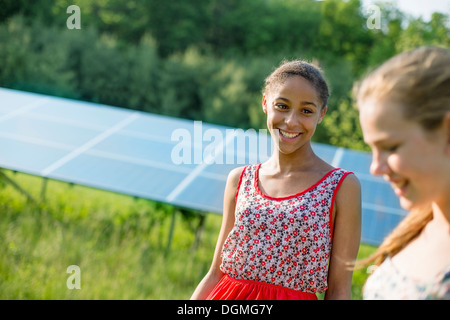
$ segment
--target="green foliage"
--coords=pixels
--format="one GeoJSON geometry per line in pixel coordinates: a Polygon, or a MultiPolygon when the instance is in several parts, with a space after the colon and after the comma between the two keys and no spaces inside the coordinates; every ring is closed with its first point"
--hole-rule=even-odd
{"type": "Polygon", "coordinates": [[[67,0],[10,1],[4,0],[0,17],[0,86],[96,102],[128,108],[244,128],[266,128],[266,121],[261,109],[261,91],[265,77],[284,59],[304,59],[318,62],[324,71],[332,92],[328,106],[328,114],[316,132],[315,141],[360,149],[364,148],[350,94],[353,82],[367,71],[399,52],[422,45],[435,45],[450,47],[449,15],[434,13],[430,21],[408,17],[392,3],[381,3],[381,29],[367,29],[367,13],[362,12],[361,0],[328,0],[323,2],[311,0],[222,0],[164,1],[78,0],[77,4],[81,11],[81,30],[66,29],[67,7],[73,3],[67,0]]]}
{"type": "Polygon", "coordinates": [[[0,59],[2,67],[0,71],[1,85],[17,89],[70,97],[77,98],[77,94],[72,85],[75,77],[74,70],[67,68],[70,59],[69,52],[69,42],[64,39],[57,42],[52,40],[59,35],[59,31],[54,28],[46,28],[44,32],[40,32],[42,25],[38,21],[29,27],[24,24],[24,20],[21,16],[17,16],[9,21],[8,25],[0,25],[0,59]]]}
{"type": "Polygon", "coordinates": [[[206,35],[205,33],[209,26],[211,17],[208,13],[209,0],[198,0],[184,1],[180,0],[168,1],[148,0],[142,7],[147,17],[147,25],[159,45],[158,49],[161,56],[166,57],[177,52],[182,52],[187,48],[191,46],[197,46],[204,42],[206,35]]]}
{"type": "MultiPolygon", "coordinates": [[[[221,220],[220,216],[210,214],[205,221],[204,232],[200,246],[194,248],[195,237],[191,228],[198,216],[177,213],[171,251],[166,253],[171,214],[176,207],[154,202],[49,180],[47,187],[46,203],[35,205],[27,203],[21,194],[8,185],[2,189],[0,196],[0,295],[2,299],[188,299],[210,264],[221,220]],[[69,290],[65,284],[69,276],[65,271],[69,265],[78,265],[81,270],[81,290],[69,290]]],[[[20,174],[12,176],[10,172],[4,172],[27,189],[35,198],[39,198],[41,178],[20,174]]]]}
{"type": "Polygon", "coordinates": [[[373,41],[373,35],[365,29],[366,19],[360,14],[361,8],[360,0],[341,1],[339,0],[328,0],[323,3],[322,10],[322,21],[320,27],[318,39],[318,49],[323,51],[325,47],[336,56],[342,56],[353,62],[354,72],[357,75],[366,64],[366,53],[372,45],[373,41]]]}
{"type": "Polygon", "coordinates": [[[403,31],[399,37],[399,40],[397,44],[397,51],[409,50],[422,45],[430,45],[441,46],[449,48],[450,46],[450,35],[449,20],[449,16],[439,13],[434,13],[431,20],[429,22],[425,22],[421,19],[411,21],[407,28],[403,31]]]}
{"type": "Polygon", "coordinates": [[[323,120],[324,125],[327,129],[327,132],[330,143],[334,145],[338,145],[346,148],[370,151],[369,150],[368,146],[364,144],[359,121],[358,113],[356,109],[354,108],[350,99],[342,99],[339,103],[338,108],[330,112],[323,120]]]}
{"type": "Polygon", "coordinates": [[[82,53],[80,70],[81,75],[80,89],[84,94],[84,98],[91,101],[104,103],[110,105],[114,104],[119,105],[126,105],[129,96],[128,92],[129,86],[127,85],[129,64],[123,51],[117,45],[117,41],[112,37],[107,35],[103,35],[82,53]]]}
{"type": "Polygon", "coordinates": [[[221,119],[221,124],[232,126],[244,127],[249,124],[248,113],[250,101],[247,94],[248,90],[244,80],[245,74],[245,69],[236,65],[232,62],[228,62],[222,64],[220,69],[214,74],[211,81],[203,86],[201,92],[204,103],[204,119],[209,122],[217,122],[217,119],[221,119]]]}
{"type": "Polygon", "coordinates": [[[159,98],[158,93],[159,89],[159,71],[161,60],[158,56],[157,51],[157,47],[152,37],[148,35],[144,35],[137,46],[131,46],[127,53],[127,58],[130,62],[128,70],[129,75],[127,88],[129,89],[127,101],[125,105],[130,108],[144,111],[158,113],[162,110],[158,108],[159,104],[159,98]]]}
{"type": "Polygon", "coordinates": [[[209,78],[211,71],[206,67],[202,67],[203,58],[195,49],[191,49],[183,53],[173,55],[166,60],[159,75],[159,92],[161,93],[160,100],[160,112],[167,115],[193,119],[201,119],[201,109],[200,90],[202,83],[209,78]]]}

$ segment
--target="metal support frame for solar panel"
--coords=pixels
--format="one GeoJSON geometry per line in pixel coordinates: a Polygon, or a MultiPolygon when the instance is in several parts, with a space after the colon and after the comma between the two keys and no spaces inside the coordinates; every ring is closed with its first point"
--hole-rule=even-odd
{"type": "MultiPolygon", "coordinates": [[[[0,88],[0,168],[27,173],[49,179],[54,179],[167,203],[179,207],[221,214],[224,188],[228,172],[235,167],[263,161],[270,155],[271,139],[264,131],[244,130],[103,105],[0,88]],[[185,144],[190,144],[190,160],[179,164],[174,161],[174,150],[180,149],[185,144]],[[256,155],[252,145],[245,145],[245,141],[257,138],[258,144],[256,155]],[[181,139],[183,134],[189,136],[190,140],[181,139]],[[213,137],[223,137],[216,142],[213,137]],[[244,140],[244,147],[237,145],[244,140]]],[[[313,150],[327,162],[355,173],[361,181],[363,218],[362,242],[377,245],[405,215],[390,187],[383,179],[369,175],[370,154],[325,144],[313,143],[313,150]]]]}
{"type": "Polygon", "coordinates": [[[29,202],[33,203],[37,203],[37,201],[22,187],[16,182],[12,179],[7,176],[2,170],[0,167],[0,178],[4,180],[5,182],[9,184],[19,192],[25,196],[29,202]]]}

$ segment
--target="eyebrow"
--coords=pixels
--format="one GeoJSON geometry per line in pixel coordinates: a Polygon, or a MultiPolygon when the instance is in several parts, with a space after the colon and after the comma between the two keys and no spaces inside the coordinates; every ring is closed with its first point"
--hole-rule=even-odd
{"type": "MultiPolygon", "coordinates": [[[[318,107],[315,102],[309,101],[301,101],[300,104],[303,105],[312,105],[316,107],[317,109],[318,107]]],[[[282,100],[288,102],[292,102],[288,99],[283,97],[277,97],[279,98],[275,98],[275,100],[282,100]]]]}
{"type": "Polygon", "coordinates": [[[370,141],[366,141],[366,139],[364,139],[365,143],[376,147],[383,147],[387,145],[390,146],[388,145],[396,144],[400,142],[397,137],[398,136],[391,135],[387,135],[389,136],[384,136],[376,137],[375,140],[370,141]]]}

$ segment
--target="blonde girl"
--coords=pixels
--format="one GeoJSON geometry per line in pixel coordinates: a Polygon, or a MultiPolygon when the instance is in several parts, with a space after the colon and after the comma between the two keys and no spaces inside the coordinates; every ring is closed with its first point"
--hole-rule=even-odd
{"type": "Polygon", "coordinates": [[[391,185],[403,208],[411,212],[398,226],[384,241],[375,254],[369,260],[379,266],[368,280],[364,289],[364,299],[450,299],[450,50],[433,47],[423,47],[396,56],[386,62],[355,87],[355,92],[364,138],[372,149],[373,158],[371,166],[371,174],[383,176],[391,185]]]}

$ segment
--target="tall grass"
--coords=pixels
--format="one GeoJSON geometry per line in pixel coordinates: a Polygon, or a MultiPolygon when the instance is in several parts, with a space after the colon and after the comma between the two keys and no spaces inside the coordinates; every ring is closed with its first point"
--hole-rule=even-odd
{"type": "MultiPolygon", "coordinates": [[[[200,243],[196,247],[195,228],[199,221],[196,215],[186,215],[173,206],[61,182],[48,181],[45,201],[35,204],[27,202],[25,197],[9,185],[0,185],[0,299],[188,299],[198,283],[209,268],[221,222],[221,216],[210,214],[206,216],[200,243]],[[66,269],[72,264],[80,267],[80,279],[81,289],[69,289],[66,282],[71,275],[66,269]],[[170,248],[167,247],[172,214],[175,210],[175,228],[170,248]]],[[[19,182],[33,197],[39,199],[42,179],[34,176],[5,172],[9,176],[19,182]]],[[[361,299],[361,287],[367,275],[363,270],[354,272],[353,299],[361,299]]],[[[361,246],[360,254],[366,256],[373,251],[373,247],[361,246]]]]}

